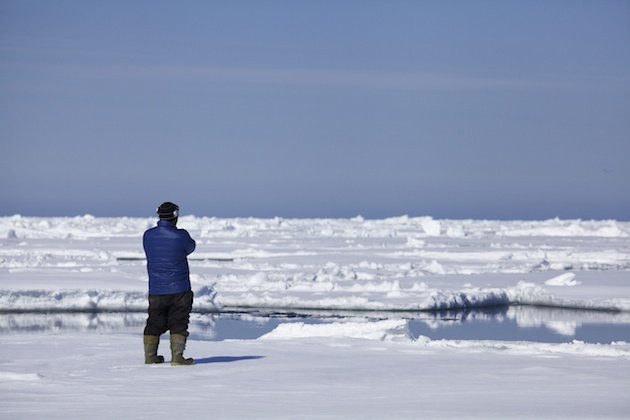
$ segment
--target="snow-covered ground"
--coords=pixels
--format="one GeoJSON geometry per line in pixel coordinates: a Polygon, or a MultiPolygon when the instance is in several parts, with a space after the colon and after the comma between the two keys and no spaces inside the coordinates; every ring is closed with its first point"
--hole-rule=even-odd
{"type": "MultiPolygon", "coordinates": [[[[430,217],[400,217],[380,220],[350,219],[222,219],[187,216],[179,222],[197,241],[197,249],[190,259],[196,311],[265,309],[291,312],[316,311],[342,315],[355,310],[376,316],[355,316],[314,325],[287,321],[258,339],[212,341],[200,333],[192,334],[187,353],[201,362],[192,368],[142,365],[141,327],[136,331],[80,330],[53,330],[15,333],[0,324],[0,418],[111,418],[153,418],[157,416],[240,418],[339,417],[343,418],[554,417],[626,417],[630,415],[630,347],[626,342],[588,343],[572,341],[553,343],[465,340],[437,340],[412,336],[403,311],[443,310],[501,305],[541,305],[555,308],[538,320],[520,306],[513,306],[505,313],[521,325],[542,324],[561,332],[575,330],[575,319],[565,319],[568,309],[597,309],[588,316],[610,323],[630,324],[630,222],[564,220],[514,221],[437,220],[430,217]]],[[[142,313],[146,308],[147,278],[141,243],[142,232],[156,223],[154,218],[38,218],[14,216],[0,219],[0,312],[122,311],[142,313]]]]}

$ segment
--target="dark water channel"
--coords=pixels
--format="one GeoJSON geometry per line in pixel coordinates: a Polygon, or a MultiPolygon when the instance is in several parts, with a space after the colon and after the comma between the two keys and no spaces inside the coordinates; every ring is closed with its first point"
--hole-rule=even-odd
{"type": "MultiPolygon", "coordinates": [[[[630,313],[593,311],[517,306],[458,311],[408,313],[358,313],[354,312],[340,313],[314,312],[292,313],[259,312],[208,314],[192,314],[190,327],[191,339],[220,341],[230,339],[256,339],[276,328],[280,323],[299,322],[310,324],[356,321],[372,322],[385,319],[406,319],[409,336],[415,339],[423,335],[432,339],[489,340],[547,342],[569,342],[576,340],[592,343],[608,343],[616,341],[630,342],[630,313]]],[[[146,319],[145,313],[5,313],[0,315],[0,336],[8,334],[24,334],[84,332],[89,333],[141,333],[146,319]]]]}

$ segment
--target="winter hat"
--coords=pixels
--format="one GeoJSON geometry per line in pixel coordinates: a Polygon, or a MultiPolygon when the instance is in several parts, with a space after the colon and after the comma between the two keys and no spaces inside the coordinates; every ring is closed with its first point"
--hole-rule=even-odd
{"type": "Polygon", "coordinates": [[[178,217],[179,207],[175,204],[171,202],[165,202],[159,206],[156,211],[159,216],[160,220],[173,220],[178,217]]]}

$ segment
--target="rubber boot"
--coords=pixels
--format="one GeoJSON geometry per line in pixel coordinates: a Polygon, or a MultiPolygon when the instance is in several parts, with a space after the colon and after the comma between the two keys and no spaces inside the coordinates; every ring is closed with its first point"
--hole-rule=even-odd
{"type": "Polygon", "coordinates": [[[171,334],[170,339],[170,343],[172,355],[171,365],[190,365],[194,364],[194,360],[191,358],[184,358],[183,353],[185,349],[186,341],[187,337],[183,335],[175,334],[171,334]]]}
{"type": "Polygon", "coordinates": [[[159,336],[151,336],[145,335],[144,338],[145,363],[145,364],[164,363],[164,357],[157,354],[159,343],[159,336]]]}

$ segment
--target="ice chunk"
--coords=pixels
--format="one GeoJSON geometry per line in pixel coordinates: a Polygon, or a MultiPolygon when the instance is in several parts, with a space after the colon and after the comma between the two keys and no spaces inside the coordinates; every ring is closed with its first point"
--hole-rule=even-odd
{"type": "Polygon", "coordinates": [[[580,282],[576,281],[574,273],[565,273],[558,276],[552,278],[545,281],[545,284],[549,286],[575,286],[580,284],[580,282]]]}

